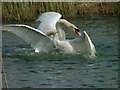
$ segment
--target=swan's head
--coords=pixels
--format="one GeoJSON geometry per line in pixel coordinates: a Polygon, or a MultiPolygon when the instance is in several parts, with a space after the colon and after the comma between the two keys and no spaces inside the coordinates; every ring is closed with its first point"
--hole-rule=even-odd
{"type": "Polygon", "coordinates": [[[68,30],[74,31],[75,33],[81,36],[81,34],[78,28],[73,24],[72,24],[66,20],[65,19],[61,19],[56,23],[56,27],[57,25],[59,27],[64,25],[65,26],[69,29],[68,30]]]}
{"type": "Polygon", "coordinates": [[[70,24],[68,28],[72,30],[77,34],[81,36],[81,32],[79,30],[75,25],[71,24],[70,24]]]}

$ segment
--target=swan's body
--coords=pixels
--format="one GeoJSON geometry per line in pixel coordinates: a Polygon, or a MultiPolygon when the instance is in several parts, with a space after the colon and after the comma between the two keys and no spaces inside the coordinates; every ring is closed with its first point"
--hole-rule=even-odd
{"type": "Polygon", "coordinates": [[[72,24],[66,20],[64,19],[60,19],[61,17],[62,16],[58,13],[52,12],[48,12],[43,14],[42,14],[37,21],[39,21],[41,22],[37,29],[34,28],[26,25],[15,24],[5,25],[3,26],[3,30],[7,30],[12,32],[20,37],[28,43],[31,44],[31,48],[32,46],[35,50],[35,52],[50,52],[54,50],[54,49],[58,49],[65,53],[83,53],[89,55],[91,55],[93,57],[95,56],[95,52],[96,52],[95,48],[90,38],[86,32],[84,31],[82,36],[81,36],[79,31],[76,26],[72,24]],[[66,40],[66,36],[64,30],[63,31],[62,26],[64,26],[71,30],[75,31],[78,35],[78,37],[74,39],[70,40],[66,40]]]}

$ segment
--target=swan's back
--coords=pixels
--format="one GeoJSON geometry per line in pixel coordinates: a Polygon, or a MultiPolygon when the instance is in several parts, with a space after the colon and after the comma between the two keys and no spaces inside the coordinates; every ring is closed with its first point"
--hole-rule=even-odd
{"type": "Polygon", "coordinates": [[[48,12],[44,13],[36,20],[41,22],[39,26],[38,25],[38,29],[45,33],[48,33],[52,31],[53,33],[55,31],[56,33],[56,22],[60,19],[62,15],[58,13],[54,12],[48,12]]]}

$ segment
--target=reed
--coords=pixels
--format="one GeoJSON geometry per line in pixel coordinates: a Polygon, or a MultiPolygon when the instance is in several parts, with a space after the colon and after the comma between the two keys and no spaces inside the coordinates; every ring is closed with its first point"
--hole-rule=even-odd
{"type": "Polygon", "coordinates": [[[73,17],[74,17],[79,14],[80,15],[88,15],[101,14],[105,15],[114,14],[119,14],[120,12],[119,8],[120,4],[119,2],[114,3],[112,2],[106,2],[108,3],[102,2],[3,2],[2,5],[2,15],[3,23],[10,23],[19,22],[19,23],[21,22],[32,21],[36,19],[40,14],[41,16],[41,13],[52,11],[57,12],[62,14],[64,18],[73,17]]]}

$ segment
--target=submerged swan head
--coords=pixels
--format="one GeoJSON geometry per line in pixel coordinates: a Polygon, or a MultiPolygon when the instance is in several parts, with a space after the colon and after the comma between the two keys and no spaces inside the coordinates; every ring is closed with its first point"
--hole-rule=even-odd
{"type": "Polygon", "coordinates": [[[63,25],[67,27],[68,29],[73,30],[76,34],[81,35],[81,34],[78,28],[73,24],[64,19],[61,19],[57,21],[56,25],[56,29],[62,28],[60,27],[63,26],[63,25]]]}

